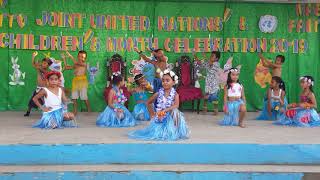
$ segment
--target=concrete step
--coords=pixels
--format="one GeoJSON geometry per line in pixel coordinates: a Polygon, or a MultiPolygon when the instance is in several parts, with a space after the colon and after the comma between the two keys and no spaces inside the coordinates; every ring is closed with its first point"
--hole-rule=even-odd
{"type": "Polygon", "coordinates": [[[205,165],[201,164],[195,165],[175,164],[177,165],[58,165],[42,166],[38,165],[28,166],[0,166],[0,179],[12,180],[21,179],[75,179],[79,180],[96,179],[106,179],[110,180],[117,179],[123,179],[127,180],[136,179],[150,179],[154,180],[161,179],[181,179],[185,180],[192,179],[214,179],[243,180],[247,179],[254,180],[287,180],[316,180],[320,179],[320,166],[276,165],[205,165]]]}

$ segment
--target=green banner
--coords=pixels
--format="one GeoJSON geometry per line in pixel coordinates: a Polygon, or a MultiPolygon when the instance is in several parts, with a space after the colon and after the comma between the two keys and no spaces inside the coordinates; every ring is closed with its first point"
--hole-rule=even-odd
{"type": "MultiPolygon", "coordinates": [[[[258,66],[259,61],[258,52],[262,52],[268,59],[274,59],[277,54],[284,55],[286,59],[282,69],[282,77],[286,83],[287,95],[289,102],[297,102],[300,91],[299,82],[299,75],[312,75],[315,79],[315,90],[319,85],[319,52],[320,34],[318,29],[320,22],[320,4],[280,4],[238,3],[183,1],[110,1],[92,0],[88,1],[80,0],[35,0],[31,1],[23,0],[0,0],[1,11],[0,18],[0,54],[3,62],[0,67],[2,74],[0,84],[0,104],[1,110],[25,110],[30,97],[36,86],[36,72],[31,63],[31,57],[34,50],[39,52],[38,59],[48,56],[61,60],[61,53],[67,50],[76,57],[78,50],[86,50],[88,54],[88,63],[94,67],[99,61],[99,69],[94,83],[89,86],[88,96],[94,111],[102,111],[106,105],[103,99],[103,92],[106,85],[106,69],[107,59],[116,53],[120,54],[127,63],[127,70],[129,77],[134,68],[132,62],[139,59],[137,53],[133,52],[133,47],[138,47],[144,51],[150,48],[163,48],[170,63],[175,63],[179,56],[186,55],[192,56],[192,52],[207,52],[208,58],[211,51],[218,50],[222,52],[220,61],[222,69],[228,58],[233,57],[232,67],[241,65],[240,81],[244,84],[248,110],[254,110],[262,107],[262,103],[266,90],[264,85],[269,74],[258,66]],[[17,75],[17,71],[21,72],[20,80],[24,83],[12,83],[12,77],[17,75]]],[[[71,89],[71,82],[73,75],[73,71],[64,71],[65,83],[66,88],[71,89]]],[[[315,93],[318,100],[320,95],[317,89],[315,93]]],[[[204,81],[200,80],[201,86],[204,90],[204,81]]],[[[131,99],[130,108],[134,104],[131,99]]]]}

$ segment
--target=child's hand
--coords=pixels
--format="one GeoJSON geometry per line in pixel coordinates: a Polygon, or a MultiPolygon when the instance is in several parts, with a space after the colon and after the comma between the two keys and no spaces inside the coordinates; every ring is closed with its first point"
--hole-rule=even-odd
{"type": "Polygon", "coordinates": [[[267,109],[268,111],[268,113],[271,117],[271,105],[268,105],[267,109]]]}
{"type": "Polygon", "coordinates": [[[138,48],[136,47],[134,47],[134,51],[138,53],[140,52],[138,48]]]}
{"type": "Polygon", "coordinates": [[[40,109],[44,112],[48,112],[52,109],[51,108],[43,107],[40,109]]]}
{"type": "Polygon", "coordinates": [[[223,110],[225,114],[228,114],[228,109],[226,103],[223,107],[223,110]]]}
{"type": "Polygon", "coordinates": [[[38,54],[38,52],[36,51],[32,53],[32,57],[36,57],[38,54]]]}

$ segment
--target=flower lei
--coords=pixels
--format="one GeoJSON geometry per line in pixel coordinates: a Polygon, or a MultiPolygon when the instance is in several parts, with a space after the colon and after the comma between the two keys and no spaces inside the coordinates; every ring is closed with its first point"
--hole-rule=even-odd
{"type": "MultiPolygon", "coordinates": [[[[156,111],[157,113],[162,111],[166,109],[167,108],[171,107],[174,101],[176,92],[174,88],[171,88],[170,92],[168,97],[165,97],[165,93],[163,88],[162,88],[159,90],[159,94],[157,100],[156,111]]],[[[160,115],[157,115],[155,121],[158,122],[159,122],[159,118],[162,119],[162,118],[158,116],[160,115]]]]}
{"type": "MultiPolygon", "coordinates": [[[[127,100],[127,99],[121,91],[122,90],[117,90],[115,86],[113,86],[114,91],[115,89],[116,95],[115,94],[114,99],[116,99],[116,104],[122,104],[123,105],[127,100]]],[[[114,106],[117,108],[118,108],[120,107],[114,106]]],[[[116,112],[116,109],[115,110],[116,112]]]]}

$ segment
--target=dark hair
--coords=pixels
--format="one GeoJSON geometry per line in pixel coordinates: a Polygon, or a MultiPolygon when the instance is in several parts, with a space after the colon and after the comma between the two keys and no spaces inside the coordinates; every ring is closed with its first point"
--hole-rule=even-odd
{"type": "MultiPolygon", "coordinates": [[[[301,77],[306,78],[309,80],[309,79],[313,82],[314,82],[314,78],[312,76],[306,75],[301,77]]],[[[313,85],[312,86],[311,84],[309,88],[311,92],[315,92],[313,90],[313,85]]]]}
{"type": "Polygon", "coordinates": [[[285,57],[282,55],[277,55],[276,58],[281,58],[281,62],[284,63],[285,61],[285,57]]]}
{"type": "Polygon", "coordinates": [[[157,52],[162,51],[164,50],[160,48],[158,49],[154,49],[153,51],[157,53],[157,52]]]}
{"type": "Polygon", "coordinates": [[[283,80],[279,77],[278,76],[274,76],[273,75],[272,80],[276,81],[279,85],[279,88],[283,90],[284,92],[285,90],[285,84],[283,80]]]}
{"type": "Polygon", "coordinates": [[[219,61],[221,54],[219,51],[212,51],[211,54],[215,54],[216,57],[219,61]]]}
{"type": "Polygon", "coordinates": [[[45,78],[48,79],[52,76],[55,75],[59,78],[58,79],[61,77],[61,73],[59,72],[54,71],[50,71],[45,74],[45,78]]]}
{"type": "Polygon", "coordinates": [[[80,54],[85,54],[87,57],[87,52],[83,50],[81,50],[78,52],[78,56],[80,54]]]}
{"type": "MultiPolygon", "coordinates": [[[[227,79],[227,89],[230,89],[231,87],[231,83],[233,83],[231,78],[231,74],[232,72],[230,70],[235,69],[239,70],[236,68],[232,68],[229,70],[229,71],[227,79]]],[[[241,84],[238,78],[237,83],[241,84]]]]}
{"type": "Polygon", "coordinates": [[[42,61],[43,62],[47,62],[49,66],[51,66],[53,62],[52,61],[51,59],[46,57],[47,58],[43,58],[42,61]]]}
{"type": "Polygon", "coordinates": [[[118,85],[123,79],[121,75],[117,75],[116,77],[116,75],[112,75],[111,78],[112,84],[114,85],[118,85]]]}
{"type": "Polygon", "coordinates": [[[140,84],[138,81],[145,75],[141,74],[138,74],[134,76],[134,80],[137,85],[141,85],[140,84]]]}

